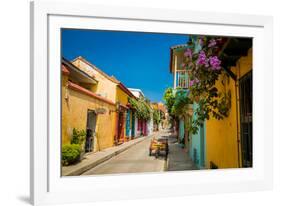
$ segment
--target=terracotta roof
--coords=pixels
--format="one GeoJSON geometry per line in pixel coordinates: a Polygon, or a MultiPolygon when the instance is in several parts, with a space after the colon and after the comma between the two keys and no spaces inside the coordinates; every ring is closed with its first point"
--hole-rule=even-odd
{"type": "Polygon", "coordinates": [[[69,75],[70,73],[68,69],[67,69],[65,65],[62,64],[62,68],[61,66],[62,70],[62,73],[65,75],[69,75]]]}
{"type": "Polygon", "coordinates": [[[166,111],[166,107],[163,103],[159,102],[153,102],[155,103],[151,103],[152,107],[155,109],[160,110],[165,113],[166,111]]]}
{"type": "Polygon", "coordinates": [[[94,81],[96,83],[97,81],[94,76],[90,76],[90,75],[83,71],[72,63],[67,60],[63,57],[62,58],[61,62],[62,66],[62,70],[63,74],[67,75],[71,75],[73,72],[77,74],[81,75],[85,78],[91,81],[94,81]]]}
{"type": "Polygon", "coordinates": [[[119,81],[118,87],[121,89],[131,97],[136,98],[131,91],[120,82],[119,81]]]}
{"type": "Polygon", "coordinates": [[[172,49],[185,48],[189,47],[189,45],[187,44],[178,44],[180,45],[175,45],[170,48],[172,49]]]}

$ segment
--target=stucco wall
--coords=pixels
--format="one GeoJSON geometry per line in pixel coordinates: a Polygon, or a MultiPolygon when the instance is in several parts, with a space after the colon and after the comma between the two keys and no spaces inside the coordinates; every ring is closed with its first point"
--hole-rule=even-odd
{"type": "Polygon", "coordinates": [[[96,137],[94,141],[94,151],[98,151],[113,146],[114,138],[114,127],[115,123],[114,112],[109,112],[115,110],[115,106],[89,96],[78,91],[75,91],[66,87],[66,82],[67,78],[63,76],[62,95],[62,144],[69,143],[72,135],[73,128],[86,130],[87,120],[87,110],[94,110],[98,108],[106,108],[106,114],[101,114],[97,115],[96,130],[96,137]],[[68,97],[67,99],[64,97],[68,97]]]}
{"type": "MultiPolygon", "coordinates": [[[[230,111],[229,116],[222,120],[218,120],[212,117],[207,121],[206,126],[207,155],[207,166],[210,166],[210,161],[214,162],[219,168],[225,168],[238,167],[237,131],[236,99],[235,94],[235,82],[229,77],[229,83],[225,85],[226,90],[231,90],[231,107],[230,111]]],[[[221,78],[216,85],[219,91],[223,91],[223,86],[220,81],[222,80],[221,78]]]]}
{"type": "Polygon", "coordinates": [[[72,63],[83,71],[90,75],[90,76],[94,76],[94,77],[98,82],[97,86],[95,89],[95,93],[96,93],[114,102],[115,102],[116,96],[116,86],[117,84],[112,81],[96,70],[88,64],[86,63],[82,60],[78,58],[73,62],[72,63]]]}
{"type": "Polygon", "coordinates": [[[138,119],[139,118],[135,117],[135,129],[134,127],[135,131],[134,129],[135,135],[135,137],[139,137],[140,135],[140,131],[138,131],[138,119]]]}
{"type": "Polygon", "coordinates": [[[179,137],[181,141],[184,139],[184,131],[185,133],[184,126],[184,121],[185,120],[181,119],[179,121],[179,137]]]}
{"type": "MultiPolygon", "coordinates": [[[[216,84],[217,88],[222,92],[225,89],[231,91],[231,107],[230,111],[229,116],[221,120],[217,120],[211,117],[206,123],[206,141],[207,145],[206,150],[206,166],[210,168],[210,161],[214,162],[219,168],[235,168],[239,166],[238,150],[241,158],[241,148],[237,141],[240,137],[240,129],[239,106],[239,102],[237,107],[236,102],[239,96],[239,89],[236,89],[235,82],[231,77],[224,79],[225,85],[222,84],[223,77],[222,74],[216,84]],[[236,97],[235,91],[237,91],[237,95],[236,97]]],[[[252,69],[252,50],[250,49],[246,57],[241,57],[237,62],[236,66],[230,69],[237,75],[238,79],[240,78],[252,69]]],[[[239,82],[237,81],[237,87],[239,82]]]]}
{"type": "Polygon", "coordinates": [[[65,98],[67,98],[69,95],[68,88],[67,90],[66,85],[68,80],[68,76],[62,75],[62,91],[61,89],[62,97],[61,101],[62,107],[61,105],[62,111],[61,118],[62,118],[61,122],[62,132],[61,130],[62,140],[62,144],[65,144],[70,142],[70,139],[72,134],[72,130],[71,126],[69,122],[69,114],[67,111],[69,110],[69,106],[65,98]]]}
{"type": "Polygon", "coordinates": [[[116,93],[116,97],[115,101],[117,102],[118,100],[122,105],[126,106],[128,103],[128,94],[124,92],[121,88],[117,86],[116,93]]]}
{"type": "Polygon", "coordinates": [[[147,135],[151,135],[153,132],[153,118],[150,118],[147,122],[147,135]]]}
{"type": "MultiPolygon", "coordinates": [[[[119,102],[121,105],[126,106],[128,103],[128,94],[121,89],[121,88],[117,86],[116,89],[116,93],[115,102],[119,102]]],[[[126,136],[126,117],[125,119],[124,126],[124,131],[123,131],[125,138],[126,136]]],[[[127,116],[127,112],[126,111],[125,116],[127,116]]]]}
{"type": "MultiPolygon", "coordinates": [[[[198,130],[197,134],[190,134],[191,138],[191,142],[189,150],[189,155],[196,165],[201,168],[205,167],[205,151],[206,147],[205,143],[206,139],[205,133],[206,135],[206,127],[205,122],[203,126],[198,128],[198,130]]],[[[193,107],[193,109],[195,112],[198,107],[198,104],[194,102],[193,107]]],[[[195,120],[197,117],[196,113],[194,113],[192,118],[195,120]]]]}

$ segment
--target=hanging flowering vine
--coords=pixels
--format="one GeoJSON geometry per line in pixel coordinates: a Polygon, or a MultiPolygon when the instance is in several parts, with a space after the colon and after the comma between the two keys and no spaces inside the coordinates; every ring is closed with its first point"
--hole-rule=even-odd
{"type": "Polygon", "coordinates": [[[184,55],[184,61],[182,65],[184,68],[188,70],[189,78],[189,85],[190,93],[189,98],[194,101],[200,106],[195,111],[196,117],[191,122],[189,126],[189,130],[193,133],[197,133],[199,125],[201,127],[205,120],[210,118],[210,115],[217,119],[222,119],[227,116],[230,108],[230,95],[224,95],[218,91],[215,85],[219,77],[222,72],[221,61],[218,55],[219,47],[221,43],[221,39],[213,37],[214,38],[200,37],[192,37],[191,40],[192,40],[189,44],[190,47],[185,50],[184,55]]]}
{"type": "Polygon", "coordinates": [[[149,105],[144,98],[137,99],[128,97],[128,100],[132,108],[135,109],[137,118],[143,120],[149,120],[151,116],[152,110],[149,105]]]}

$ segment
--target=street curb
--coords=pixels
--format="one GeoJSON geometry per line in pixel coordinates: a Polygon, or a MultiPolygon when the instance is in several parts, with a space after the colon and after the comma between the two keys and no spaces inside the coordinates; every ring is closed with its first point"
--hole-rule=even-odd
{"type": "Polygon", "coordinates": [[[65,174],[62,175],[65,176],[78,176],[91,169],[106,161],[119,154],[125,151],[135,145],[142,142],[146,139],[149,138],[155,134],[145,137],[144,138],[131,144],[126,147],[123,148],[119,150],[113,152],[105,156],[98,160],[88,164],[89,165],[86,165],[73,171],[71,171],[65,174]]]}

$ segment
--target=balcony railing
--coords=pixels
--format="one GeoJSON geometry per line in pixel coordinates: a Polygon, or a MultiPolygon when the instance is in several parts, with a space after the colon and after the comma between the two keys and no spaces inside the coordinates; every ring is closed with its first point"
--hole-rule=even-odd
{"type": "Polygon", "coordinates": [[[174,74],[174,88],[178,88],[187,89],[189,85],[189,81],[188,74],[187,70],[177,70],[174,74]]]}

